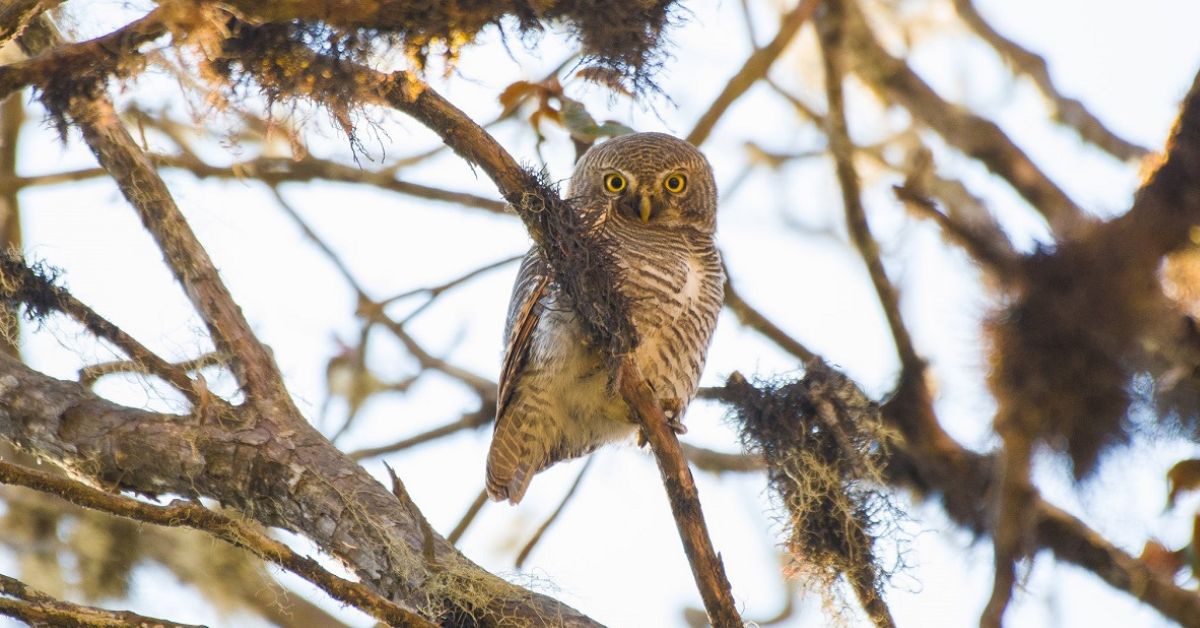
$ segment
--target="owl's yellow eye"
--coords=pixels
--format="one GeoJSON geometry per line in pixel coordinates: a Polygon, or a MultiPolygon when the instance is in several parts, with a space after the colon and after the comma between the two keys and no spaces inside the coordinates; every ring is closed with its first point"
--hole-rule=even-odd
{"type": "Polygon", "coordinates": [[[664,188],[671,193],[678,194],[683,192],[686,187],[686,177],[682,174],[677,173],[668,176],[664,181],[664,188]]]}
{"type": "Polygon", "coordinates": [[[627,188],[627,181],[622,175],[615,173],[611,173],[604,176],[604,183],[605,187],[609,192],[618,193],[627,188]]]}

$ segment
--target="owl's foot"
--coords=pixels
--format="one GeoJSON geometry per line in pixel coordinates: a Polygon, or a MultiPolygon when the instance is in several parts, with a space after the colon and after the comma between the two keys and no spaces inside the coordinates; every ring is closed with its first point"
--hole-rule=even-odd
{"type": "MultiPolygon", "coordinates": [[[[667,425],[678,435],[682,435],[687,433],[687,428],[682,422],[682,407],[683,403],[681,399],[665,399],[660,401],[660,406],[667,420],[667,425]]],[[[637,447],[644,447],[648,441],[644,430],[639,430],[637,437],[637,447]]]]}

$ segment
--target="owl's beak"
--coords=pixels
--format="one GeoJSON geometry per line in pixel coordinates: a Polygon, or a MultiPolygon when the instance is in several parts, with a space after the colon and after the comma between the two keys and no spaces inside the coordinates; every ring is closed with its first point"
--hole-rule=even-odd
{"type": "Polygon", "coordinates": [[[648,224],[652,211],[652,204],[650,196],[646,194],[642,194],[640,198],[640,218],[644,224],[648,224]]]}

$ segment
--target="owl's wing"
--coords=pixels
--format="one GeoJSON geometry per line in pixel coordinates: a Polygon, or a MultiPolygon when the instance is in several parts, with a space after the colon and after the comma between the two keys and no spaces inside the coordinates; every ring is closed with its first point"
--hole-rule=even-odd
{"type": "Polygon", "coordinates": [[[546,294],[550,281],[550,270],[535,246],[523,259],[514,287],[507,318],[505,355],[499,379],[496,416],[497,424],[503,419],[506,407],[511,398],[515,382],[528,357],[532,337],[543,310],[542,300],[546,294]]]}

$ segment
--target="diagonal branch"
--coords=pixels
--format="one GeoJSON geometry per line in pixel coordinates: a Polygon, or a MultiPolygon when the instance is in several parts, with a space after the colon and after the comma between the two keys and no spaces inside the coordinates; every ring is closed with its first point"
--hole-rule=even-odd
{"type": "MultiPolygon", "coordinates": [[[[924,363],[917,353],[900,313],[898,292],[887,276],[879,251],[879,246],[870,229],[862,201],[859,178],[853,163],[854,149],[848,131],[842,85],[844,60],[847,56],[845,33],[845,20],[840,12],[828,11],[819,16],[817,22],[819,38],[821,43],[828,111],[826,118],[826,131],[843,200],[848,233],[865,264],[890,328],[901,365],[905,371],[916,372],[923,370],[924,363]]],[[[830,0],[830,6],[840,6],[841,0],[830,0]]]]}
{"type": "Polygon", "coordinates": [[[972,0],[954,0],[954,6],[959,16],[971,30],[995,49],[1000,56],[1019,72],[1028,76],[1042,93],[1050,107],[1050,113],[1054,120],[1074,129],[1082,139],[1100,148],[1118,159],[1126,161],[1141,159],[1150,153],[1148,149],[1128,141],[1111,131],[1079,100],[1067,97],[1060,93],[1051,78],[1046,60],[996,31],[979,12],[972,0]]]}
{"type": "Polygon", "coordinates": [[[111,628],[135,626],[150,626],[166,628],[200,628],[194,625],[178,623],[166,620],[139,615],[128,611],[113,611],[71,603],[57,599],[8,576],[0,574],[0,614],[20,619],[32,626],[81,626],[111,628]]]}
{"type": "MultiPolygon", "coordinates": [[[[98,94],[93,98],[72,98],[67,111],[99,162],[113,177],[122,193],[134,208],[163,253],[165,261],[205,323],[217,349],[233,358],[234,372],[240,385],[251,399],[281,405],[298,414],[282,385],[282,378],[268,350],[260,343],[221,279],[213,262],[189,226],[154,166],[127,131],[106,95],[98,94]]],[[[47,22],[34,22],[42,30],[37,38],[29,37],[29,30],[20,41],[44,41],[47,46],[61,39],[47,22]]]]}
{"type": "Polygon", "coordinates": [[[344,580],[327,571],[315,560],[298,554],[285,545],[238,521],[194,502],[176,501],[164,507],[101,491],[64,477],[0,461],[0,483],[21,486],[56,495],[76,505],[140,521],[171,527],[187,527],[200,530],[252,553],[259,558],[276,564],[315,584],[336,600],[353,606],[391,625],[429,627],[434,625],[419,616],[386,600],[360,583],[344,580]]]}
{"type": "Polygon", "coordinates": [[[698,146],[704,142],[729,107],[758,81],[766,75],[774,63],[786,49],[805,22],[810,19],[821,0],[799,0],[796,6],[782,17],[778,33],[767,45],[757,49],[749,56],[741,68],[726,84],[723,90],[701,117],[686,138],[691,143],[698,146]]]}
{"type": "Polygon", "coordinates": [[[885,101],[900,103],[918,120],[942,136],[946,142],[985,165],[990,171],[1004,179],[1037,211],[1043,215],[1055,235],[1060,238],[1073,233],[1087,221],[1086,213],[1054,182],[993,122],[945,100],[902,60],[889,54],[874,35],[856,3],[845,0],[828,0],[830,11],[843,15],[846,31],[846,46],[855,53],[846,57],[855,65],[847,68],[882,95],[885,101]]]}

